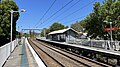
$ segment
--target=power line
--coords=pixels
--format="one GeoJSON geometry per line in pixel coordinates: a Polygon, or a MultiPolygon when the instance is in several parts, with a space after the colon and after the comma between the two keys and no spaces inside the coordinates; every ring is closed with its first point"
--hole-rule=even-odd
{"type": "Polygon", "coordinates": [[[84,16],[79,17],[75,19],[65,22],[62,23],[62,24],[75,21],[76,20],[83,18],[88,15],[84,15],[84,16]]]}
{"type": "MultiPolygon", "coordinates": [[[[47,21],[59,12],[67,6],[72,2],[74,1],[72,0],[70,1],[57,11],[48,18],[45,20],[47,21]]],[[[43,24],[45,22],[44,20],[43,24]]],[[[39,26],[38,24],[37,28],[39,26]]],[[[41,22],[41,24],[42,24],[42,23],[41,22]]]]}
{"type": "MultiPolygon", "coordinates": [[[[49,11],[55,3],[57,1],[55,0],[54,0],[52,4],[51,5],[44,14],[40,19],[40,23],[41,21],[44,17],[49,11]]],[[[39,22],[35,25],[36,26],[39,22]]]]}
{"type": "Polygon", "coordinates": [[[62,15],[63,14],[70,10],[71,8],[78,4],[81,0],[79,0],[76,2],[63,12],[56,17],[49,22],[51,22],[62,15]]]}
{"type": "Polygon", "coordinates": [[[71,22],[82,18],[86,16],[86,15],[79,17],[75,19],[65,22],[63,23],[71,22]]]}
{"type": "Polygon", "coordinates": [[[76,10],[63,18],[56,22],[59,22],[71,15],[81,10],[82,9],[83,9],[88,6],[92,3],[96,1],[97,0],[93,0],[93,1],[87,4],[80,8],[81,9],[76,10]]]}
{"type": "Polygon", "coordinates": [[[83,9],[88,6],[92,3],[96,1],[97,0],[93,0],[93,1],[89,3],[77,10],[71,13],[58,21],[59,22],[71,15],[81,10],[82,9],[83,9]]]}

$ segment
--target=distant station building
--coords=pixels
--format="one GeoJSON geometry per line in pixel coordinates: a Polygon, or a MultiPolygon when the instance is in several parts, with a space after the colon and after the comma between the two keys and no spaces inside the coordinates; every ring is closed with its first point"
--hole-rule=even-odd
{"type": "Polygon", "coordinates": [[[49,39],[55,41],[65,42],[67,39],[76,39],[74,38],[78,37],[78,35],[79,33],[73,29],[71,28],[66,28],[68,29],[64,29],[56,31],[51,32],[47,35],[47,39],[49,39]]]}

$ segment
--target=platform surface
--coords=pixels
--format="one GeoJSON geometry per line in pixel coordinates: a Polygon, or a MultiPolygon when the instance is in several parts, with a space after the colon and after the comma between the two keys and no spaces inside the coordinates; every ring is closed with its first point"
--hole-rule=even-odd
{"type": "MultiPolygon", "coordinates": [[[[67,45],[75,47],[79,47],[80,48],[94,51],[102,53],[109,54],[115,56],[120,56],[120,51],[116,51],[110,50],[99,48],[94,47],[86,46],[75,44],[69,44],[65,42],[62,42],[52,41],[48,39],[41,39],[42,40],[43,40],[51,42],[60,44],[67,45]]],[[[38,38],[36,39],[40,39],[41,38],[38,38]]]]}
{"type": "Polygon", "coordinates": [[[38,66],[34,58],[33,57],[33,56],[27,46],[28,45],[22,44],[24,45],[18,45],[12,53],[6,62],[3,67],[38,67],[38,66]]]}

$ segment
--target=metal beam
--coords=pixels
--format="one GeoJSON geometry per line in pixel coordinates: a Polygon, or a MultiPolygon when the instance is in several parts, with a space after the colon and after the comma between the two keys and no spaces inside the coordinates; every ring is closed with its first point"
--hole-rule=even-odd
{"type": "Polygon", "coordinates": [[[24,30],[43,30],[41,29],[37,29],[33,28],[35,29],[21,29],[24,30]]]}

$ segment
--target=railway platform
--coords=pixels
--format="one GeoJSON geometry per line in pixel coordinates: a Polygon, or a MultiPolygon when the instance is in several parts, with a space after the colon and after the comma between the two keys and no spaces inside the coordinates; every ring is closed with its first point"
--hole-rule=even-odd
{"type": "Polygon", "coordinates": [[[27,46],[28,45],[23,44],[22,45],[18,45],[15,49],[11,54],[9,58],[7,60],[3,67],[38,67],[38,66],[30,51],[27,46]]]}
{"type": "Polygon", "coordinates": [[[8,58],[4,64],[3,67],[41,67],[39,66],[45,67],[41,60],[38,60],[41,58],[37,57],[36,58],[37,54],[36,56],[35,53],[33,49],[32,49],[27,41],[28,40],[24,38],[23,41],[23,43],[17,46],[8,58]]]}
{"type": "MultiPolygon", "coordinates": [[[[56,46],[62,47],[64,46],[65,48],[69,47],[68,48],[72,47],[70,48],[76,48],[80,50],[80,52],[81,50],[83,54],[85,50],[86,51],[90,53],[93,53],[94,57],[93,59],[96,59],[96,54],[102,55],[102,56],[106,57],[106,63],[109,63],[109,59],[112,58],[114,58],[116,60],[115,63],[116,61],[115,65],[118,66],[116,65],[120,66],[120,51],[116,51],[110,50],[99,48],[87,46],[75,44],[69,44],[65,42],[59,42],[53,41],[46,39],[37,38],[38,40],[49,43],[57,45],[55,44],[60,44],[56,46]],[[60,45],[61,46],[59,46],[59,45],[60,45]]],[[[92,54],[91,55],[92,57],[92,54]]]]}
{"type": "Polygon", "coordinates": [[[81,49],[95,52],[100,53],[111,55],[116,57],[116,55],[119,59],[120,55],[120,51],[107,50],[105,49],[93,47],[81,45],[71,44],[64,42],[62,42],[52,41],[48,39],[44,39],[36,38],[39,40],[45,41],[51,43],[62,44],[60,45],[68,46],[77,47],[81,49]]]}

